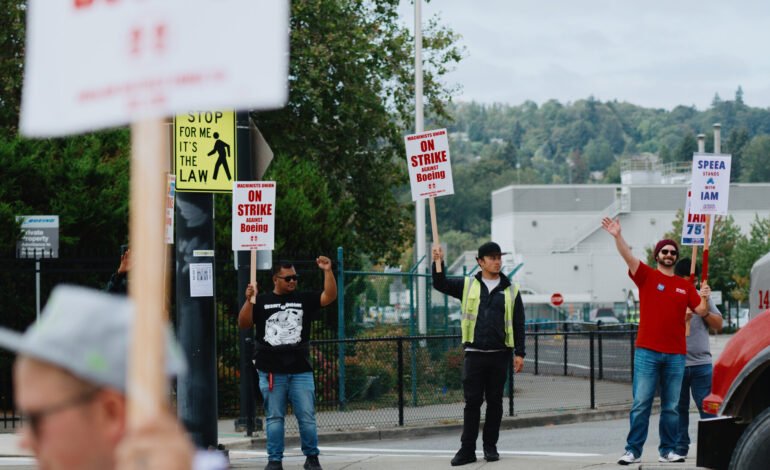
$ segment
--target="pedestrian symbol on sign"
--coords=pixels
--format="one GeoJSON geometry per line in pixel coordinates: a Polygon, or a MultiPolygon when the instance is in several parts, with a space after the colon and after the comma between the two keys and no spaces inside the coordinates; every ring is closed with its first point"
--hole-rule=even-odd
{"type": "Polygon", "coordinates": [[[216,181],[220,165],[222,165],[229,181],[232,179],[227,162],[227,158],[230,157],[230,145],[219,139],[219,133],[214,131],[213,136],[216,140],[213,149],[206,155],[210,156],[218,152],[218,157],[214,171],[214,179],[216,181]]]}

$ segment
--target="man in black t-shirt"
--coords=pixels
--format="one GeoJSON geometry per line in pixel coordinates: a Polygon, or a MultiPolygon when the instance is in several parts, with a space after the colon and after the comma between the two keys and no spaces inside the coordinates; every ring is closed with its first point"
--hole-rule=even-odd
{"type": "Polygon", "coordinates": [[[239,313],[239,325],[241,329],[256,327],[256,344],[254,360],[259,379],[259,387],[264,399],[266,423],[268,463],[264,470],[281,470],[284,447],[284,419],[287,407],[287,402],[291,402],[299,427],[302,451],[306,458],[304,470],[320,470],[317,431],[314,406],[315,392],[312,368],[309,359],[309,346],[311,322],[319,317],[320,308],[327,306],[337,298],[337,288],[330,259],[321,255],[315,260],[324,274],[324,288],[322,292],[297,292],[298,276],[292,264],[280,263],[273,267],[274,291],[258,295],[254,304],[249,301],[257,292],[257,286],[252,284],[246,288],[246,299],[239,313]]]}

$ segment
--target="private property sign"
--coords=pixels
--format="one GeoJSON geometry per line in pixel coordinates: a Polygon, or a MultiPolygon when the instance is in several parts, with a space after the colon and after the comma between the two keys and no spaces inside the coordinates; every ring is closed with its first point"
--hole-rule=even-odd
{"type": "Polygon", "coordinates": [[[194,109],[219,109],[278,108],[287,100],[289,1],[281,0],[27,0],[27,42],[20,128],[23,134],[30,136],[55,136],[126,124],[146,118],[172,115],[194,109]]]}
{"type": "Polygon", "coordinates": [[[59,242],[59,215],[25,215],[16,217],[18,223],[19,221],[22,234],[21,238],[17,242],[17,258],[58,258],[59,242]]]}
{"type": "Polygon", "coordinates": [[[700,154],[696,153],[693,158],[692,177],[692,187],[691,214],[709,214],[726,215],[728,210],[731,159],[731,155],[700,154]]]}
{"type": "Polygon", "coordinates": [[[276,183],[272,181],[236,181],[233,186],[232,219],[232,251],[249,250],[274,250],[275,217],[276,183]]]}
{"type": "Polygon", "coordinates": [[[445,128],[416,134],[405,136],[405,142],[408,167],[410,178],[413,201],[434,197],[454,194],[447,133],[445,128]]]}

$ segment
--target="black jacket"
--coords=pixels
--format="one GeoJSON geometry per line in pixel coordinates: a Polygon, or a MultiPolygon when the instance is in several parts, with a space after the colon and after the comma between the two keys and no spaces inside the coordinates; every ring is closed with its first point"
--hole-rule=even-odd
{"type": "MultiPolygon", "coordinates": [[[[481,279],[482,272],[478,272],[475,276],[481,284],[480,303],[474,333],[474,343],[466,343],[464,347],[482,350],[492,350],[507,349],[505,342],[505,303],[503,291],[506,287],[511,286],[511,282],[504,274],[500,273],[500,283],[490,293],[481,279]]],[[[514,343],[515,355],[525,357],[525,317],[524,308],[520,293],[517,293],[514,303],[514,313],[513,317],[514,331],[514,343]]],[[[432,263],[432,273],[433,287],[440,292],[461,300],[464,286],[464,278],[456,279],[447,279],[443,268],[441,273],[436,272],[434,263],[432,263]]]]}

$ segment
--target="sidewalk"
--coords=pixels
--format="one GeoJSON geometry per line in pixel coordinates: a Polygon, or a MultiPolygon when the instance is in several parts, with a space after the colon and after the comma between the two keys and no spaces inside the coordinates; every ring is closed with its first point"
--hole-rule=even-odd
{"type": "MultiPolygon", "coordinates": [[[[587,402],[589,383],[585,378],[544,376],[521,374],[515,382],[515,416],[503,418],[501,429],[510,429],[626,418],[630,409],[631,389],[630,384],[597,381],[596,394],[597,409],[591,410],[587,402]],[[541,393],[544,388],[554,394],[550,396],[541,393]],[[624,400],[624,404],[618,404],[618,397],[624,400]],[[550,406],[549,410],[543,411],[545,406],[550,406]]],[[[450,432],[458,433],[462,426],[462,419],[433,418],[446,415],[441,412],[441,407],[461,407],[461,404],[406,408],[405,413],[406,426],[400,427],[393,424],[376,426],[372,425],[371,410],[318,412],[319,442],[326,443],[388,439],[422,436],[450,432]],[[370,423],[341,429],[331,424],[341,422],[370,423]],[[349,419],[351,414],[357,415],[357,419],[349,419]],[[345,420],[341,420],[340,415],[347,415],[345,420]]],[[[250,437],[243,432],[236,432],[234,425],[235,419],[218,420],[218,435],[219,443],[230,449],[263,449],[265,438],[263,430],[256,432],[250,437]]],[[[18,448],[18,436],[14,433],[0,433],[0,456],[26,456],[31,454],[18,448]]],[[[710,346],[715,361],[732,335],[710,336],[710,346]]],[[[287,445],[297,445],[296,422],[291,416],[287,420],[287,445]]],[[[377,410],[383,414],[392,413],[398,416],[397,409],[377,410]]],[[[507,414],[508,406],[507,399],[503,404],[507,414]]]]}

